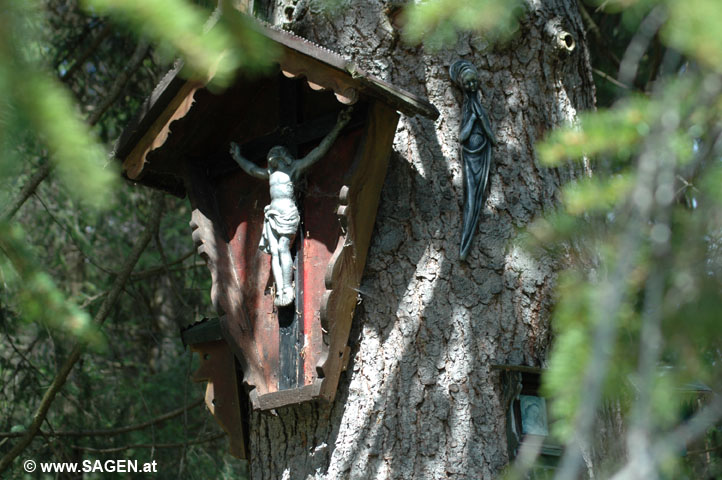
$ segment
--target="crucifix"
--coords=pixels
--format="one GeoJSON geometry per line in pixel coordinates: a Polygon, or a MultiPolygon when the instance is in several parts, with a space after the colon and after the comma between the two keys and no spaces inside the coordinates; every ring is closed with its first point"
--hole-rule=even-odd
{"type": "MultiPolygon", "coordinates": [[[[304,384],[304,365],[298,358],[307,342],[303,324],[311,319],[304,319],[304,297],[307,293],[304,279],[308,276],[305,263],[305,241],[307,222],[316,223],[317,219],[305,219],[306,210],[305,179],[302,174],[299,181],[292,182],[292,198],[301,221],[297,229],[293,228],[295,221],[285,222],[288,229],[294,229],[295,235],[284,235],[279,238],[282,255],[277,255],[278,267],[285,265],[285,281],[283,280],[284,268],[276,268],[271,250],[271,271],[275,287],[274,303],[276,307],[279,337],[278,356],[279,360],[278,385],[280,389],[294,388],[304,384]],[[291,302],[283,306],[289,298],[291,302]]],[[[269,156],[296,159],[303,156],[312,145],[320,146],[326,136],[339,125],[337,113],[309,116],[308,107],[304,107],[300,101],[306,87],[296,80],[280,76],[278,87],[278,111],[276,128],[265,135],[243,143],[239,147],[238,155],[252,163],[255,168],[264,164],[264,160],[270,162],[269,156]],[[273,148],[280,145],[285,146],[285,153],[273,148]]],[[[231,174],[240,164],[231,155],[225,154],[212,162],[208,172],[209,177],[219,179],[231,174]]],[[[355,105],[352,116],[336,134],[339,138],[341,130],[352,130],[363,124],[366,114],[366,105],[355,105]]],[[[336,112],[335,101],[331,96],[332,101],[323,105],[324,110],[336,112]]],[[[267,230],[265,211],[261,239],[256,245],[264,250],[261,244],[267,230]]],[[[339,166],[347,163],[342,159],[333,159],[339,166]]],[[[271,196],[270,206],[273,202],[273,185],[269,185],[271,196]]],[[[332,148],[332,140],[326,148],[332,148]]],[[[260,169],[267,175],[267,169],[260,169]]],[[[268,174],[269,184],[273,182],[268,174]]]]}
{"type": "Polygon", "coordinates": [[[337,123],[316,148],[301,159],[295,159],[285,146],[275,146],[270,149],[267,156],[268,166],[264,169],[243,157],[237,144],[232,141],[230,151],[233,158],[246,173],[256,178],[269,181],[271,203],[264,208],[264,224],[259,249],[272,256],[271,264],[276,290],[275,305],[281,307],[289,306],[294,300],[293,275],[293,262],[291,250],[300,222],[300,215],[296,203],[294,186],[300,178],[310,167],[327,154],[340,132],[349,123],[351,116],[351,108],[339,112],[337,123]]]}

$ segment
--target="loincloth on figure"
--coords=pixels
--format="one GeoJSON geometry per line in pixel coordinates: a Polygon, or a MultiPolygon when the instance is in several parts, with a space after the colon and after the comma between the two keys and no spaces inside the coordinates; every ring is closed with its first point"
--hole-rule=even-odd
{"type": "Polygon", "coordinates": [[[269,237],[272,233],[276,239],[280,236],[290,236],[292,241],[298,229],[300,221],[300,216],[296,205],[290,205],[282,211],[273,208],[269,205],[264,208],[264,225],[262,235],[259,244],[259,249],[266,253],[271,254],[269,237]]]}

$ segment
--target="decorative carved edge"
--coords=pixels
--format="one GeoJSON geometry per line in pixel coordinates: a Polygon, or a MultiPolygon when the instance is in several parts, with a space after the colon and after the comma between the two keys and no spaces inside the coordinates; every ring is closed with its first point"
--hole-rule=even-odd
{"type": "Polygon", "coordinates": [[[338,101],[346,105],[351,105],[356,103],[359,98],[358,90],[349,82],[343,80],[340,75],[336,77],[331,77],[327,75],[315,75],[311,68],[307,65],[303,65],[289,57],[289,59],[282,61],[282,74],[288,78],[305,78],[310,88],[316,91],[329,89],[333,91],[338,101]]]}
{"type": "MultiPolygon", "coordinates": [[[[258,379],[262,377],[262,373],[256,370],[242,349],[234,348],[233,334],[229,329],[251,330],[250,318],[240,296],[241,288],[233,263],[232,257],[227,244],[216,230],[213,221],[196,208],[192,211],[190,224],[192,230],[192,237],[199,255],[203,258],[211,274],[211,302],[220,317],[221,333],[240,363],[243,373],[243,383],[249,387],[253,394],[258,383],[258,379]],[[219,269],[220,255],[224,255],[227,267],[230,271],[224,274],[219,269]],[[240,322],[228,322],[227,315],[237,316],[240,322]]],[[[251,341],[247,348],[251,348],[255,344],[251,341]]]]}
{"type": "MultiPolygon", "coordinates": [[[[408,115],[420,114],[432,119],[438,118],[439,113],[436,107],[423,98],[370,75],[338,54],[291,33],[261,22],[254,22],[260,34],[281,45],[285,52],[284,59],[281,63],[281,69],[291,76],[307,76],[311,89],[331,88],[341,103],[352,104],[358,100],[359,91],[383,101],[408,115]],[[316,76],[326,77],[328,81],[320,82],[316,76]]],[[[195,91],[205,85],[214,74],[210,71],[205,79],[199,79],[183,82],[179,75],[183,65],[181,61],[161,81],[144,104],[137,116],[122,133],[114,149],[114,156],[123,163],[123,168],[130,179],[139,179],[150,152],[162,146],[171,130],[170,125],[173,121],[184,117],[191,108],[195,91]]]]}
{"type": "MultiPolygon", "coordinates": [[[[326,377],[324,369],[328,363],[331,344],[330,334],[333,327],[329,321],[329,307],[334,293],[333,282],[338,276],[343,263],[342,258],[347,255],[353,255],[349,239],[348,224],[348,204],[350,187],[344,184],[339,191],[339,206],[336,213],[341,226],[342,232],[334,252],[328,264],[325,279],[326,291],[321,301],[320,310],[320,325],[322,330],[323,350],[316,364],[317,377],[313,383],[302,387],[258,395],[255,389],[249,395],[252,404],[255,409],[266,410],[277,408],[293,403],[298,403],[315,400],[332,400],[332,395],[324,394],[323,383],[326,377]]],[[[347,345],[343,350],[341,361],[342,371],[346,370],[350,354],[350,349],[347,345]]]]}
{"type": "MultiPolygon", "coordinates": [[[[257,25],[260,32],[272,40],[289,49],[314,61],[321,67],[335,70],[351,80],[357,82],[354,86],[355,90],[360,90],[383,101],[408,115],[420,114],[432,119],[438,118],[439,112],[433,105],[423,98],[394,86],[369,74],[361,69],[353,62],[347,60],[337,53],[294,34],[260,21],[257,25]]],[[[333,90],[343,97],[346,93],[333,90]]],[[[282,70],[289,70],[284,63],[282,70]]],[[[318,83],[313,78],[312,83],[318,83]]]]}
{"type": "Polygon", "coordinates": [[[240,326],[244,331],[251,328],[248,316],[241,304],[241,300],[235,293],[241,291],[240,282],[233,264],[233,259],[227,243],[223,240],[223,236],[217,232],[213,221],[196,208],[192,212],[189,224],[192,229],[192,238],[197,248],[197,252],[205,262],[211,274],[212,281],[211,292],[211,301],[219,316],[229,313],[240,313],[241,319],[246,321],[240,326]],[[219,271],[220,255],[225,255],[224,261],[229,272],[223,282],[220,281],[221,272],[219,271]]]}
{"type": "Polygon", "coordinates": [[[204,83],[196,81],[188,81],[181,88],[168,105],[152,124],[127,157],[123,160],[123,169],[129,179],[138,179],[147,161],[147,157],[150,153],[163,145],[171,133],[171,124],[175,121],[185,117],[191,109],[195,101],[195,94],[198,89],[203,87],[204,83]]]}
{"type": "Polygon", "coordinates": [[[191,214],[191,220],[189,224],[192,230],[192,238],[199,255],[205,262],[211,274],[211,290],[210,295],[212,304],[219,315],[223,315],[227,310],[228,305],[223,305],[219,292],[218,250],[215,246],[216,237],[212,220],[207,217],[198,209],[194,209],[191,214]]]}
{"type": "Polygon", "coordinates": [[[332,303],[334,292],[334,280],[338,278],[341,268],[344,263],[343,258],[347,255],[353,255],[351,248],[353,245],[349,238],[348,223],[348,200],[350,188],[348,185],[343,185],[339,192],[339,204],[336,214],[342,229],[342,235],[339,239],[337,246],[328,264],[325,276],[325,283],[326,291],[321,301],[320,310],[320,321],[324,350],[320,356],[316,366],[317,376],[321,380],[326,377],[326,370],[329,358],[332,328],[329,308],[332,303]]]}
{"type": "Polygon", "coordinates": [[[346,369],[350,358],[348,340],[354,313],[358,300],[357,292],[363,273],[369,247],[392,146],[399,115],[393,108],[380,101],[375,101],[369,109],[365,132],[349,180],[339,191],[339,206],[336,212],[342,228],[342,234],[327,267],[325,279],[326,289],[320,308],[320,319],[323,332],[323,350],[316,365],[316,372],[322,383],[318,398],[332,401],[335,395],[340,373],[346,369]],[[372,217],[363,213],[373,209],[372,217]],[[364,210],[358,210],[362,204],[364,210]]]}
{"type": "MultiPolygon", "coordinates": [[[[332,401],[335,395],[340,373],[346,370],[351,351],[347,343],[358,295],[350,294],[357,289],[363,273],[358,267],[365,262],[397,122],[399,117],[395,109],[376,100],[369,111],[365,129],[346,184],[339,189],[337,213],[341,231],[336,247],[327,265],[324,280],[326,290],[321,301],[319,317],[322,334],[321,351],[315,366],[317,375],[313,383],[300,388],[259,394],[254,379],[262,380],[262,374],[253,371],[246,355],[250,356],[255,344],[251,338],[246,345],[234,345],[231,340],[237,336],[229,329],[242,328],[233,321],[220,320],[222,333],[242,367],[244,375],[243,383],[250,387],[249,398],[254,409],[266,410],[290,404],[313,400],[332,401]],[[373,210],[373,217],[355,213],[358,205],[364,205],[373,210]],[[373,183],[373,179],[380,179],[380,183],[373,183]]],[[[243,315],[242,296],[232,295],[229,300],[227,292],[241,292],[235,272],[223,272],[224,265],[232,266],[232,257],[226,263],[222,246],[226,244],[214,227],[214,222],[197,209],[192,213],[193,238],[201,255],[207,262],[213,282],[211,296],[215,308],[232,316],[243,315]],[[220,285],[219,280],[225,280],[236,285],[220,285]]]]}

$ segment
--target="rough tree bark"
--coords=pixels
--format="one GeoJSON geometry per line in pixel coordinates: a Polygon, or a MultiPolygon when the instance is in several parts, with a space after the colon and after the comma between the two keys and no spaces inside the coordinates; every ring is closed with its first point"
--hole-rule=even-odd
{"type": "Polygon", "coordinates": [[[378,0],[347,1],[342,17],[326,18],[315,11],[313,2],[276,2],[276,18],[290,22],[296,32],[351,59],[371,73],[412,92],[424,95],[442,112],[437,122],[402,116],[383,192],[351,336],[352,358],[333,405],[303,405],[266,413],[254,413],[251,422],[251,466],[253,479],[430,478],[494,478],[507,463],[505,421],[498,375],[490,367],[493,362],[543,366],[550,338],[549,317],[557,266],[550,260],[536,260],[510,242],[533,217],[556,203],[560,184],[587,173],[581,168],[546,169],[536,162],[533,146],[549,128],[573,120],[579,111],[594,107],[594,91],[583,25],[574,0],[527,0],[528,9],[514,38],[504,46],[493,46],[477,35],[463,35],[454,47],[435,53],[403,44],[386,13],[386,2],[378,0]],[[489,193],[467,263],[458,261],[463,187],[458,141],[461,93],[449,82],[448,67],[457,59],[471,60],[480,71],[484,106],[488,109],[499,144],[494,150],[489,193]]]}

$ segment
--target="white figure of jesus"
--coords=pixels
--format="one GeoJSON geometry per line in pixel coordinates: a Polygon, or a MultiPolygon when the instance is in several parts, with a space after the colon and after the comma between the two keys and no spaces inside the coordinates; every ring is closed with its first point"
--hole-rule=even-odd
{"type": "Polygon", "coordinates": [[[328,153],[340,132],[348,123],[351,117],[351,108],[340,111],[336,124],[318,146],[301,159],[296,160],[284,146],[276,146],[270,149],[267,156],[268,164],[266,170],[241,156],[239,146],[232,141],[230,151],[233,158],[246,173],[254,177],[269,181],[271,203],[264,208],[264,224],[259,249],[271,255],[271,265],[276,287],[276,296],[273,303],[277,306],[287,306],[293,302],[295,296],[293,284],[293,262],[291,250],[300,222],[300,216],[295,200],[295,191],[294,186],[303,173],[328,153]]]}

